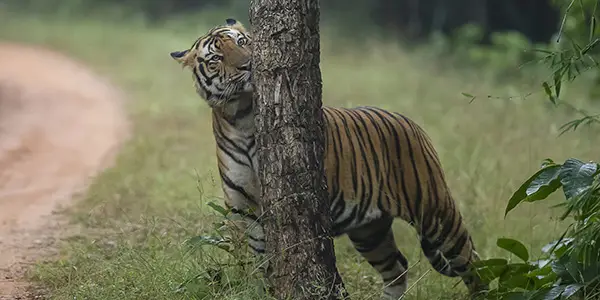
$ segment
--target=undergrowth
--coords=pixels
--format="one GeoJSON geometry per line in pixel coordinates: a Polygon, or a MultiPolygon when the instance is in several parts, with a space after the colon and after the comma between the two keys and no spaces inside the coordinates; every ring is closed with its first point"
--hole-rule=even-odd
{"type": "MultiPolygon", "coordinates": [[[[221,217],[208,203],[220,203],[220,192],[209,110],[193,91],[191,78],[172,61],[168,53],[186,46],[215,23],[230,16],[223,12],[208,12],[196,17],[166,22],[159,28],[151,28],[136,19],[125,21],[98,17],[48,16],[3,13],[0,38],[45,45],[63,51],[84,61],[119,84],[130,96],[129,108],[135,127],[134,135],[123,150],[115,167],[103,173],[92,187],[86,199],[70,210],[72,220],[85,226],[84,233],[64,241],[61,258],[36,265],[30,277],[49,289],[54,299],[265,299],[262,280],[252,264],[247,264],[241,244],[233,253],[218,247],[221,217]]],[[[562,234],[573,219],[560,219],[562,211],[551,210],[548,206],[565,202],[558,194],[548,194],[548,202],[536,201],[504,215],[507,202],[527,177],[539,168],[539,162],[548,156],[560,162],[575,156],[585,161],[596,157],[599,138],[591,128],[580,128],[576,134],[559,135],[561,126],[579,115],[576,111],[543,104],[544,91],[530,83],[547,80],[545,71],[531,67],[529,72],[516,73],[527,58],[519,55],[520,42],[508,47],[511,51],[481,48],[464,43],[464,52],[431,43],[409,51],[395,42],[379,38],[357,40],[335,36],[335,29],[323,27],[322,38],[323,103],[334,106],[375,105],[405,114],[423,126],[432,139],[439,154],[453,193],[480,254],[485,258],[502,259],[503,267],[548,258],[542,248],[562,234]],[[507,252],[496,245],[519,240],[519,251],[507,252]],[[467,59],[459,54],[471,56],[472,67],[461,66],[467,59]]],[[[413,229],[399,220],[394,226],[399,249],[409,258],[409,299],[459,299],[466,294],[460,281],[435,273],[422,255],[413,229]]],[[[335,239],[338,268],[353,299],[377,299],[381,292],[381,279],[353,248],[346,237],[335,239]]],[[[582,76],[581,81],[564,83],[560,92],[579,108],[594,108],[586,89],[589,80],[582,76]]]]}

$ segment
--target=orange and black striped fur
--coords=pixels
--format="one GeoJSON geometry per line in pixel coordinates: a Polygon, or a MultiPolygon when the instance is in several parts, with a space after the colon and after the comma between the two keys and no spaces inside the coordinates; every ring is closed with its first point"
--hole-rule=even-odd
{"type": "MultiPolygon", "coordinates": [[[[399,299],[407,288],[407,259],[397,248],[392,232],[392,220],[398,217],[412,224],[419,234],[423,251],[436,271],[448,276],[461,276],[472,293],[487,287],[475,276],[468,274],[470,263],[479,259],[470,236],[447,186],[440,162],[431,142],[422,128],[405,116],[374,107],[360,107],[351,109],[323,107],[326,124],[326,142],[325,167],[335,235],[347,234],[358,251],[381,275],[385,285],[383,299],[399,299]]],[[[214,28],[197,40],[189,50],[172,52],[171,56],[182,65],[191,69],[197,92],[213,109],[213,131],[216,139],[218,163],[226,204],[239,219],[240,224],[247,232],[249,245],[258,255],[265,252],[264,233],[258,217],[261,213],[258,184],[253,103],[252,99],[250,35],[239,22],[229,18],[226,25],[214,28]]]]}

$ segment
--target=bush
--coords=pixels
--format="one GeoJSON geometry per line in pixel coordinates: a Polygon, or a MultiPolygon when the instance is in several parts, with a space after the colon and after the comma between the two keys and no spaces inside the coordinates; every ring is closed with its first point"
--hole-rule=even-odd
{"type": "Polygon", "coordinates": [[[542,249],[544,256],[537,260],[531,260],[526,247],[520,241],[507,238],[498,238],[497,245],[518,257],[522,261],[515,263],[510,263],[504,259],[495,258],[482,261],[477,264],[477,270],[487,283],[497,280],[497,287],[487,295],[488,299],[596,299],[600,294],[600,250],[598,246],[600,239],[600,165],[594,162],[586,163],[571,157],[562,164],[557,164],[548,159],[544,162],[543,167],[526,181],[513,195],[508,203],[505,214],[516,208],[523,202],[542,201],[561,187],[566,200],[557,206],[564,208],[561,220],[569,218],[571,222],[561,236],[547,245],[542,249]]]}
{"type": "MultiPolygon", "coordinates": [[[[496,287],[490,290],[486,299],[598,299],[600,294],[600,165],[595,162],[585,162],[571,157],[560,165],[549,159],[545,159],[541,169],[524,182],[508,201],[504,216],[524,202],[533,202],[545,200],[562,187],[564,200],[554,207],[562,209],[560,221],[569,221],[561,236],[542,248],[543,255],[540,259],[532,260],[527,249],[521,241],[508,238],[497,239],[497,245],[518,257],[521,261],[513,263],[501,258],[493,258],[478,262],[475,268],[487,283],[496,282],[496,287]]],[[[562,81],[573,81],[585,72],[599,70],[593,53],[598,41],[595,36],[596,21],[591,21],[589,30],[590,34],[585,46],[580,46],[576,38],[564,43],[558,51],[541,50],[544,55],[542,61],[549,64],[552,72],[551,81],[543,81],[542,86],[552,104],[571,106],[566,102],[560,100],[562,81]]],[[[565,124],[562,128],[562,134],[585,124],[599,123],[598,116],[579,110],[585,116],[565,124]]],[[[581,32],[580,23],[568,14],[575,1],[571,1],[566,11],[565,20],[576,24],[566,29],[568,33],[581,32]]],[[[596,6],[592,10],[588,10],[591,1],[581,1],[580,12],[591,11],[591,20],[595,20],[596,6]]]]}

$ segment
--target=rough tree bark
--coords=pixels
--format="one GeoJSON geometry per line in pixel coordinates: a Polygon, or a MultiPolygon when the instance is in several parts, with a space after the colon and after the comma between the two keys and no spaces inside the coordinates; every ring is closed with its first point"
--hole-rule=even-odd
{"type": "Polygon", "coordinates": [[[256,134],[259,176],[261,186],[264,227],[267,238],[266,246],[271,268],[270,278],[275,296],[279,299],[341,299],[337,291],[343,284],[336,268],[333,241],[330,237],[331,219],[329,212],[330,201],[327,194],[323,163],[324,151],[324,123],[321,107],[322,83],[320,69],[319,0],[253,0],[250,9],[250,22],[253,33],[253,78],[256,90],[255,99],[257,114],[255,122],[257,130],[256,134]]]}

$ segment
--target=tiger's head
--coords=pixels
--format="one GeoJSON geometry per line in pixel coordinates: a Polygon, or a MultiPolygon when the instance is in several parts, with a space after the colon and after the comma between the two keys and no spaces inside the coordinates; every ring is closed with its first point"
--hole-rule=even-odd
{"type": "Polygon", "coordinates": [[[206,34],[198,38],[188,50],[170,52],[171,57],[181,64],[183,68],[189,67],[193,74],[194,84],[197,92],[213,108],[222,106],[228,102],[237,99],[244,94],[249,94],[254,90],[251,81],[251,39],[250,34],[241,23],[233,19],[227,19],[225,25],[218,26],[212,29],[206,34]]]}

